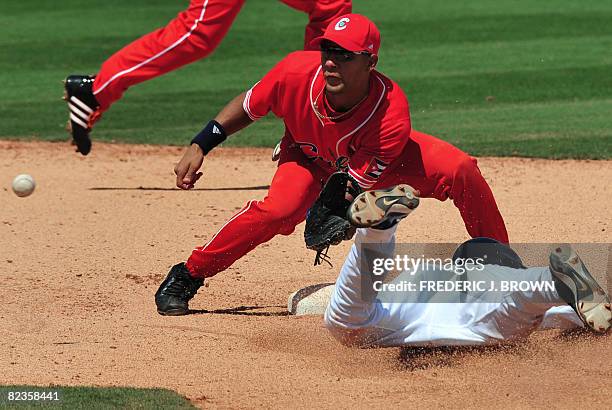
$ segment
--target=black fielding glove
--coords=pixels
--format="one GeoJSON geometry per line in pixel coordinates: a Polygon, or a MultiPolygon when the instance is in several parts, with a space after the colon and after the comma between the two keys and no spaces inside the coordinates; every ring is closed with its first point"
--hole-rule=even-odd
{"type": "Polygon", "coordinates": [[[357,229],[345,218],[351,202],[346,196],[348,192],[354,199],[361,191],[356,181],[345,172],[336,172],[329,177],[318,198],[308,212],[304,235],[306,247],[317,252],[314,263],[316,267],[324,261],[330,264],[327,252],[330,246],[339,244],[342,240],[350,240],[354,235],[357,229]]]}

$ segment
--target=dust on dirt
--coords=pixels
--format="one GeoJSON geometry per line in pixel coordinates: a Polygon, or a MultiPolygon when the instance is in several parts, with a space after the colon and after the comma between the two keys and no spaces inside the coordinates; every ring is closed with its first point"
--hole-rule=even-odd
{"type": "MultiPolygon", "coordinates": [[[[612,338],[556,331],[539,332],[522,343],[487,349],[352,349],[341,346],[324,330],[321,318],[286,316],[287,296],[298,288],[315,283],[334,281],[349,246],[348,242],[330,251],[335,268],[312,266],[314,254],[303,247],[303,224],[291,236],[280,236],[263,245],[208,282],[191,303],[195,313],[184,317],[162,317],[156,313],[153,295],[170,266],[187,258],[192,248],[206,242],[247,200],[263,198],[275,168],[268,149],[218,149],[205,159],[204,176],[196,189],[187,193],[174,188],[173,164],[180,158],[182,148],[96,143],[89,157],[80,157],[65,143],[0,142],[1,207],[0,212],[0,260],[3,296],[0,324],[4,347],[0,350],[0,384],[77,385],[164,387],[178,391],[200,406],[225,408],[334,406],[344,408],[381,406],[401,408],[418,406],[455,407],[549,407],[611,407],[612,338]],[[18,199],[10,190],[10,180],[19,173],[30,173],[38,184],[33,196],[18,199]]],[[[612,161],[556,161],[504,158],[479,158],[479,165],[495,194],[513,242],[611,242],[612,161]]],[[[425,199],[417,213],[398,228],[398,242],[459,242],[467,238],[458,212],[451,203],[425,199]]]]}

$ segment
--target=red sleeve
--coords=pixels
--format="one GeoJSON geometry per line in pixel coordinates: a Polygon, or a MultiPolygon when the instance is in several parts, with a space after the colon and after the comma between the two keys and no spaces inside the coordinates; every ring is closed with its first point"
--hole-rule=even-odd
{"type": "Polygon", "coordinates": [[[272,111],[278,116],[282,116],[282,112],[278,112],[278,108],[283,106],[282,101],[282,90],[284,86],[286,59],[283,59],[258,82],[248,91],[243,102],[243,108],[246,114],[254,121],[263,117],[272,111]]]}
{"type": "Polygon", "coordinates": [[[393,125],[387,127],[377,136],[372,136],[372,138],[365,138],[366,142],[352,155],[349,161],[349,168],[348,172],[359,184],[362,188],[366,190],[372,187],[377,181],[389,165],[400,156],[409,139],[411,129],[409,117],[399,121],[395,121],[393,125]]]}

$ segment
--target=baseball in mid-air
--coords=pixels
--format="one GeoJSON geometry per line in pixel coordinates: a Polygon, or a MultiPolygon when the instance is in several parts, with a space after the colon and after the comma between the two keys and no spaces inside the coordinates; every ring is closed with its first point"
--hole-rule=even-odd
{"type": "Polygon", "coordinates": [[[34,191],[36,184],[32,176],[28,174],[18,174],[13,180],[12,184],[12,188],[15,194],[20,197],[26,197],[30,195],[34,191]]]}

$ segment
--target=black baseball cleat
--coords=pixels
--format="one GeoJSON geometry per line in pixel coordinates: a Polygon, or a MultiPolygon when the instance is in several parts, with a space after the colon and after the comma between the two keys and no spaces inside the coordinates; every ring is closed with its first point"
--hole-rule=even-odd
{"type": "Polygon", "coordinates": [[[91,129],[90,120],[92,115],[98,110],[99,105],[93,93],[94,76],[80,75],[70,75],[64,81],[64,86],[65,90],[64,99],[67,102],[70,113],[68,124],[68,128],[77,147],[77,151],[86,156],[91,151],[91,141],[89,135],[91,129]]]}
{"type": "Polygon", "coordinates": [[[189,300],[192,299],[199,289],[203,284],[204,280],[199,278],[193,278],[183,262],[173,266],[165,279],[161,284],[155,295],[155,301],[157,306],[157,310],[160,315],[176,316],[185,315],[189,312],[188,305],[189,300]]]}
{"type": "Polygon", "coordinates": [[[358,195],[351,204],[347,212],[347,216],[351,224],[357,227],[363,228],[372,227],[380,229],[386,229],[391,227],[410,214],[419,204],[419,199],[415,194],[413,188],[405,184],[401,184],[391,188],[379,190],[366,191],[358,195]]]}
{"type": "Polygon", "coordinates": [[[612,315],[610,298],[587,269],[581,259],[570,245],[565,244],[556,248],[549,256],[550,269],[557,293],[574,309],[586,326],[598,333],[605,333],[612,325],[612,315]]]}

